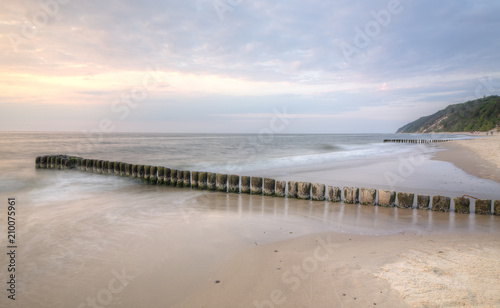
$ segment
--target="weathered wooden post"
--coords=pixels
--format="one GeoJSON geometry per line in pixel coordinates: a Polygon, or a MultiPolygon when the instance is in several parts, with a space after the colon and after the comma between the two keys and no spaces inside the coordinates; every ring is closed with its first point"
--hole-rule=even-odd
{"type": "Polygon", "coordinates": [[[376,190],[374,189],[361,188],[360,191],[360,203],[363,205],[375,205],[376,203],[376,190]]]}
{"type": "Polygon", "coordinates": [[[341,189],[338,187],[328,186],[328,201],[331,202],[341,202],[341,189]]]}
{"type": "MultiPolygon", "coordinates": [[[[114,172],[114,162],[110,161],[108,161],[107,167],[107,171],[106,169],[105,172],[107,174],[113,174],[114,172]]],[[[82,164],[84,163],[82,160],[82,164]]]]}
{"type": "Polygon", "coordinates": [[[125,166],[125,176],[127,177],[131,177],[131,169],[132,165],[128,163],[126,163],[125,166]]]}
{"type": "Polygon", "coordinates": [[[145,172],[145,166],[143,165],[138,165],[138,174],[137,178],[141,180],[144,180],[145,172]]]}
{"type": "Polygon", "coordinates": [[[466,214],[470,213],[470,200],[471,199],[463,197],[465,198],[456,197],[455,199],[454,197],[455,212],[457,213],[461,213],[466,214]]]}
{"type": "Polygon", "coordinates": [[[41,163],[40,167],[43,169],[46,169],[47,167],[47,158],[48,158],[47,156],[43,156],[41,159],[41,163]]]}
{"type": "Polygon", "coordinates": [[[286,181],[282,181],[278,180],[277,182],[276,180],[276,191],[275,193],[276,197],[285,197],[286,195],[286,187],[287,183],[286,181]]]}
{"type": "Polygon", "coordinates": [[[101,166],[101,174],[108,174],[108,167],[109,161],[102,161],[101,166]]]}
{"type": "Polygon", "coordinates": [[[151,166],[149,165],[145,165],[144,168],[144,181],[147,183],[149,183],[150,178],[151,174],[151,166]]]}
{"type": "Polygon", "coordinates": [[[311,198],[311,193],[310,195],[311,189],[311,183],[307,182],[298,182],[297,185],[297,198],[300,199],[310,200],[311,198]]]}
{"type": "Polygon", "coordinates": [[[198,187],[198,182],[199,172],[197,171],[192,171],[191,174],[191,187],[197,189],[198,187]]]}
{"type": "Polygon", "coordinates": [[[98,173],[98,164],[99,160],[97,159],[93,159],[93,169],[92,167],[93,173],[98,173]]]}
{"type": "Polygon", "coordinates": [[[170,185],[171,179],[171,169],[166,167],[164,168],[163,185],[170,185]]]}
{"type": "Polygon", "coordinates": [[[207,188],[212,191],[216,190],[216,173],[208,172],[207,175],[207,188]]]}
{"type": "Polygon", "coordinates": [[[90,159],[87,159],[86,162],[86,166],[85,171],[87,172],[91,172],[93,168],[92,163],[94,162],[90,159]]]}
{"type": "Polygon", "coordinates": [[[177,170],[177,181],[176,186],[179,187],[183,187],[184,185],[184,174],[183,170],[177,170]]]}
{"type": "Polygon", "coordinates": [[[202,190],[206,190],[208,186],[207,181],[207,172],[199,172],[198,175],[198,188],[202,190]]]}
{"type": "Polygon", "coordinates": [[[228,178],[227,174],[223,174],[217,173],[216,176],[216,190],[219,191],[223,192],[227,192],[227,178],[228,178]]]}
{"type": "Polygon", "coordinates": [[[251,194],[250,193],[251,191],[250,186],[251,180],[249,176],[242,176],[241,179],[241,193],[251,194]]]}
{"type": "Polygon", "coordinates": [[[171,169],[171,171],[170,176],[171,174],[170,181],[170,186],[176,186],[177,184],[177,174],[178,170],[176,169],[171,169]]]}
{"type": "Polygon", "coordinates": [[[186,170],[184,170],[183,173],[183,187],[185,187],[186,188],[191,187],[191,172],[186,170]]]}
{"type": "Polygon", "coordinates": [[[488,215],[491,214],[491,206],[492,200],[490,199],[477,199],[475,202],[475,213],[478,214],[488,215]]]}
{"type": "Polygon", "coordinates": [[[228,180],[228,192],[235,193],[239,193],[240,191],[239,183],[240,179],[241,178],[237,175],[229,175],[228,180]]]}
{"type": "Polygon", "coordinates": [[[35,160],[35,168],[40,169],[41,167],[41,157],[39,156],[37,156],[35,160]]]}
{"type": "Polygon", "coordinates": [[[289,181],[288,184],[288,198],[297,198],[298,196],[298,183],[295,181],[289,181]]]}
{"type": "Polygon", "coordinates": [[[412,208],[413,206],[414,198],[414,194],[412,193],[406,193],[398,192],[397,196],[398,200],[398,207],[403,208],[412,208]]]}
{"type": "Polygon", "coordinates": [[[138,176],[138,165],[134,164],[133,164],[131,168],[132,179],[133,178],[137,178],[138,176]]]}
{"type": "Polygon", "coordinates": [[[355,204],[359,203],[359,188],[351,187],[344,187],[344,202],[347,204],[355,204]]]}
{"type": "Polygon", "coordinates": [[[158,167],[158,185],[164,185],[165,181],[165,167],[159,166],[158,167]]]}
{"type": "Polygon", "coordinates": [[[449,212],[450,210],[450,206],[451,200],[449,197],[443,196],[434,196],[433,199],[432,210],[434,211],[445,212],[449,212]]]}
{"type": "Polygon", "coordinates": [[[114,175],[119,175],[120,173],[120,162],[114,162],[114,175]]]}
{"type": "Polygon", "coordinates": [[[262,193],[263,178],[261,177],[252,177],[251,180],[251,194],[257,194],[261,195],[262,193]]]}
{"type": "Polygon", "coordinates": [[[125,170],[125,166],[126,164],[122,162],[120,162],[119,167],[119,175],[123,177],[123,175],[124,177],[126,172],[125,170]]]}
{"type": "Polygon", "coordinates": [[[395,205],[396,197],[396,192],[394,191],[380,190],[379,188],[378,193],[378,205],[383,206],[391,207],[395,205]]]}
{"type": "Polygon", "coordinates": [[[429,209],[430,201],[430,196],[424,195],[418,195],[417,198],[417,209],[429,209]]]}
{"type": "Polygon", "coordinates": [[[158,171],[158,167],[156,166],[152,166],[151,165],[150,170],[149,184],[154,185],[156,185],[158,182],[158,177],[157,173],[158,171]]]}
{"type": "Polygon", "coordinates": [[[274,179],[266,178],[264,180],[263,191],[263,195],[268,196],[275,196],[275,188],[276,182],[274,179]]]}
{"type": "Polygon", "coordinates": [[[324,201],[325,199],[325,186],[324,184],[314,183],[312,185],[312,200],[315,201],[324,201]]]}

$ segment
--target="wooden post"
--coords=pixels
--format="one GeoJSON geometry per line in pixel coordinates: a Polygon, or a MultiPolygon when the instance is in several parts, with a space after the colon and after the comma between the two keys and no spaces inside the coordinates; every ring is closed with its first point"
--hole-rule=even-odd
{"type": "Polygon", "coordinates": [[[492,200],[490,199],[477,199],[475,202],[475,213],[478,214],[490,215],[492,212],[491,213],[491,208],[492,200]]]}
{"type": "Polygon", "coordinates": [[[298,196],[298,183],[295,181],[289,181],[288,184],[288,198],[297,198],[298,196]]]}
{"type": "Polygon", "coordinates": [[[190,187],[191,187],[191,175],[190,171],[184,170],[183,173],[183,187],[187,188],[190,187]]]}
{"type": "Polygon", "coordinates": [[[158,167],[156,166],[152,166],[151,165],[150,170],[149,184],[153,185],[157,185],[158,181],[158,175],[157,177],[158,167]]]}
{"type": "Polygon", "coordinates": [[[192,171],[191,174],[191,187],[194,188],[198,188],[198,182],[199,172],[197,171],[192,171]]]}
{"type": "Polygon", "coordinates": [[[256,194],[261,195],[262,193],[263,178],[261,177],[252,177],[251,180],[251,194],[256,194]]]}
{"type": "Polygon", "coordinates": [[[276,181],[276,191],[275,193],[276,197],[285,197],[286,195],[286,181],[278,181],[280,180],[276,181]]]}
{"type": "Polygon", "coordinates": [[[450,211],[450,205],[451,201],[449,197],[441,196],[434,196],[433,199],[432,205],[432,209],[433,211],[448,212],[450,211]]]}
{"type": "Polygon", "coordinates": [[[240,179],[238,175],[229,175],[228,180],[228,192],[234,193],[238,193],[240,192],[240,188],[239,183],[240,179]]]}
{"type": "Polygon", "coordinates": [[[344,187],[344,202],[347,204],[355,204],[359,203],[359,188],[351,187],[344,187]]]}
{"type": "Polygon", "coordinates": [[[314,183],[312,185],[312,196],[311,196],[313,201],[324,201],[325,199],[325,186],[324,184],[314,183]]]}
{"type": "Polygon", "coordinates": [[[223,174],[217,173],[216,176],[216,190],[219,191],[223,192],[227,192],[227,178],[228,178],[227,174],[223,174]]]}
{"type": "Polygon", "coordinates": [[[251,187],[251,178],[248,176],[242,176],[241,179],[241,193],[243,193],[250,194],[251,192],[250,185],[251,187]]]}
{"type": "Polygon", "coordinates": [[[376,203],[376,190],[374,189],[361,188],[360,193],[360,203],[363,205],[375,205],[376,203]]]}
{"type": "Polygon", "coordinates": [[[298,182],[297,185],[297,198],[300,199],[310,200],[311,198],[311,183],[307,182],[298,182]]]}
{"type": "Polygon", "coordinates": [[[461,213],[466,214],[470,213],[470,200],[471,199],[463,197],[465,198],[456,197],[458,198],[454,198],[455,212],[457,213],[461,213]]]}
{"type": "Polygon", "coordinates": [[[268,196],[275,196],[275,190],[276,182],[274,179],[266,178],[264,180],[263,191],[263,195],[268,196]]]}
{"type": "Polygon", "coordinates": [[[417,198],[417,209],[429,209],[430,201],[430,196],[422,195],[418,195],[417,198]]]}
{"type": "Polygon", "coordinates": [[[216,190],[216,173],[208,172],[207,175],[207,188],[212,191],[216,190]]]}
{"type": "Polygon", "coordinates": [[[207,172],[199,172],[198,175],[198,188],[202,190],[206,190],[208,188],[207,179],[207,172]]]}

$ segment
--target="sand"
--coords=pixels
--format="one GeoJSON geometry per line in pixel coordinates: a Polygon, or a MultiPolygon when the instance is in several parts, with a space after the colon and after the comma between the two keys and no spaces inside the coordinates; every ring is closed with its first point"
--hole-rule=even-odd
{"type": "Polygon", "coordinates": [[[481,138],[466,140],[459,140],[440,144],[445,148],[450,150],[448,151],[443,151],[438,153],[435,157],[435,159],[451,162],[456,166],[471,174],[475,175],[482,178],[494,180],[500,183],[500,132],[491,136],[486,136],[481,138]]]}
{"type": "Polygon", "coordinates": [[[404,233],[387,236],[366,236],[332,233],[324,233],[287,241],[260,246],[241,253],[230,260],[216,275],[218,283],[213,283],[175,307],[384,307],[498,307],[500,303],[500,293],[498,286],[500,279],[500,242],[492,236],[486,238],[476,235],[456,235],[428,236],[404,233]]]}

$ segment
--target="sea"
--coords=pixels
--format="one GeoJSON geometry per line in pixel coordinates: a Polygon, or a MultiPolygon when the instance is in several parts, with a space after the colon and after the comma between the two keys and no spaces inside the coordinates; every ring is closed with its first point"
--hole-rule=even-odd
{"type": "Polygon", "coordinates": [[[257,245],[318,233],[331,231],[375,236],[403,232],[425,233],[436,232],[498,232],[496,217],[344,204],[203,191],[194,189],[147,185],[134,179],[69,170],[35,169],[36,156],[62,154],[129,163],[163,166],[175,169],[270,177],[282,180],[305,180],[329,185],[362,187],[420,193],[448,195],[452,198],[467,194],[499,199],[500,184],[469,175],[449,163],[432,160],[434,154],[442,149],[440,143],[422,144],[384,143],[384,139],[423,139],[442,140],[475,138],[469,135],[443,134],[320,134],[312,135],[290,134],[261,135],[251,134],[206,134],[116,133],[102,135],[56,132],[0,132],[0,195],[3,205],[0,211],[1,236],[0,279],[0,307],[90,307],[94,305],[120,307],[138,307],[145,298],[156,307],[167,307],[180,302],[205,283],[217,279],[212,275],[226,260],[239,251],[257,245]],[[9,276],[6,265],[13,260],[7,254],[14,244],[16,253],[15,301],[8,298],[9,276]],[[15,200],[15,244],[7,243],[8,203],[15,200]]]}

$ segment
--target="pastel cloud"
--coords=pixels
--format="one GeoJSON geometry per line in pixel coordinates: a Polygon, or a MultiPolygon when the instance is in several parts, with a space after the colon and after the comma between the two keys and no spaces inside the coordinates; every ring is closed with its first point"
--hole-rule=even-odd
{"type": "Polygon", "coordinates": [[[214,5],[214,0],[166,1],[119,1],[93,2],[45,0],[40,1],[21,0],[4,4],[0,14],[0,92],[1,130],[19,130],[27,127],[37,130],[84,130],[101,117],[114,117],[119,130],[133,130],[170,131],[174,122],[187,131],[206,131],[207,125],[217,132],[234,131],[240,121],[245,120],[244,132],[254,132],[262,123],[258,116],[272,114],[273,108],[287,108],[303,125],[287,129],[306,132],[393,131],[410,120],[433,112],[449,104],[461,102],[479,95],[498,94],[500,87],[500,42],[498,38],[500,5],[499,1],[431,1],[391,0],[362,3],[350,1],[238,1],[216,0],[228,10],[222,11],[214,5]],[[158,83],[147,89],[147,94],[125,119],[111,110],[113,102],[144,87],[144,80],[152,71],[158,83]],[[54,111],[47,121],[25,116],[30,125],[15,119],[28,110],[50,110],[54,111]],[[342,47],[347,44],[358,50],[347,57],[342,47]],[[345,124],[333,128],[331,119],[345,124]],[[357,45],[365,37],[364,46],[357,45]]]}

